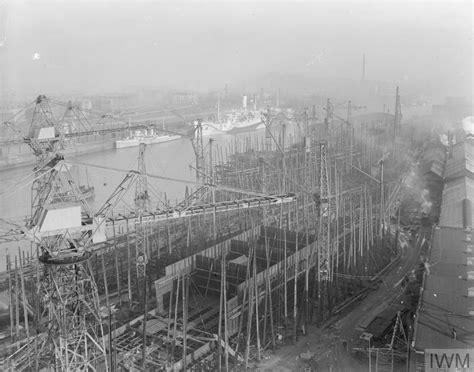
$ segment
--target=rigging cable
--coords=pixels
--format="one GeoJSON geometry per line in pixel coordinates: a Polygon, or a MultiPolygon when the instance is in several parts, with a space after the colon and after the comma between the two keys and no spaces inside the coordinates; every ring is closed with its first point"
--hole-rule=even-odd
{"type": "MultiPolygon", "coordinates": [[[[218,185],[207,183],[203,183],[195,181],[189,180],[185,180],[177,178],[157,175],[152,174],[148,173],[139,173],[152,178],[164,180],[191,185],[200,186],[204,186],[213,187],[218,190],[243,194],[261,197],[272,197],[269,195],[247,190],[243,190],[225,186],[218,185]]],[[[138,173],[137,171],[131,170],[126,170],[118,168],[107,166],[103,166],[99,165],[80,162],[64,160],[66,164],[85,166],[101,169],[114,171],[122,173],[138,173]]]]}

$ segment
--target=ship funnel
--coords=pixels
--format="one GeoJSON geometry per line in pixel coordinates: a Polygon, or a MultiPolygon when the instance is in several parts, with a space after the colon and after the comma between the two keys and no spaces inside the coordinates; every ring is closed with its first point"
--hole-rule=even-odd
{"type": "Polygon", "coordinates": [[[243,109],[247,109],[247,97],[248,96],[244,95],[242,101],[242,105],[243,109]]]}

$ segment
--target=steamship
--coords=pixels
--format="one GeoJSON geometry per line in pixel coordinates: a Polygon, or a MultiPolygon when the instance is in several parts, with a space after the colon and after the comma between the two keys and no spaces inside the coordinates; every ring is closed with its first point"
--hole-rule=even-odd
{"type": "MultiPolygon", "coordinates": [[[[218,110],[216,120],[212,121],[204,121],[201,123],[202,127],[202,135],[206,136],[224,134],[231,134],[235,133],[255,130],[261,128],[262,121],[261,114],[256,108],[254,103],[254,110],[247,110],[247,96],[243,96],[242,108],[238,110],[233,110],[232,112],[224,114],[222,119],[219,110],[220,103],[218,99],[218,110]]],[[[195,122],[194,125],[197,126],[199,122],[195,122]]]]}

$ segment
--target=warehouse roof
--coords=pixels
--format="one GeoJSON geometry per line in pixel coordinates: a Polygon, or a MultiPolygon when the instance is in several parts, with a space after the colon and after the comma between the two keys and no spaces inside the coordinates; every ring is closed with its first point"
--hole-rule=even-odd
{"type": "Polygon", "coordinates": [[[425,174],[431,172],[437,176],[441,178],[443,178],[444,172],[444,161],[432,160],[431,161],[422,163],[420,167],[422,174],[425,174]]]}
{"type": "Polygon", "coordinates": [[[463,229],[463,199],[474,202],[474,181],[469,169],[474,159],[474,148],[472,140],[453,146],[452,156],[448,160],[446,172],[452,176],[445,182],[442,198],[440,221],[440,226],[435,228],[431,244],[429,264],[425,274],[424,286],[417,320],[414,346],[416,350],[451,348],[456,349],[472,348],[474,344],[474,235],[472,221],[467,231],[463,229]]]}
{"type": "Polygon", "coordinates": [[[474,140],[470,139],[456,144],[452,146],[451,153],[446,162],[445,177],[448,180],[450,180],[462,177],[469,177],[474,178],[474,146],[473,144],[474,140]]]}
{"type": "Polygon", "coordinates": [[[442,348],[466,348],[474,346],[474,316],[470,315],[474,310],[474,296],[469,296],[470,291],[474,295],[474,287],[472,291],[468,289],[474,286],[474,281],[468,273],[474,270],[474,265],[468,265],[468,247],[472,243],[465,238],[472,234],[461,229],[446,227],[436,228],[433,238],[429,270],[425,283],[420,310],[418,314],[415,347],[418,350],[442,348]],[[456,340],[453,335],[454,328],[456,333],[456,340]]]}
{"type": "Polygon", "coordinates": [[[451,154],[446,161],[445,178],[445,182],[442,196],[442,200],[440,220],[440,226],[455,227],[463,227],[463,223],[462,219],[463,215],[462,203],[464,199],[474,202],[474,140],[466,140],[454,145],[451,150],[451,154]]]}

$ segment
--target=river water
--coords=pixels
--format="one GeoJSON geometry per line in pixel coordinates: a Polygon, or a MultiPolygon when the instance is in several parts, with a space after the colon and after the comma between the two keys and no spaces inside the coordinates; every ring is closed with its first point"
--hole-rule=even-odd
{"type": "MultiPolygon", "coordinates": [[[[72,168],[71,173],[79,176],[81,184],[88,182],[95,187],[95,199],[89,202],[93,210],[98,210],[113,192],[125,176],[127,171],[137,168],[138,147],[132,147],[105,151],[98,153],[86,154],[72,158],[66,158],[69,162],[95,165],[99,167],[90,166],[86,167],[82,165],[76,165],[76,173],[72,168]],[[103,169],[109,167],[123,170],[124,172],[103,169]]],[[[195,165],[195,155],[190,139],[183,138],[174,141],[147,146],[145,153],[146,170],[149,174],[193,182],[195,178],[195,171],[189,167],[195,165]]],[[[31,192],[31,176],[33,172],[32,166],[0,171],[0,218],[10,221],[15,221],[20,225],[24,225],[25,216],[30,215],[31,192]]],[[[186,183],[152,178],[148,178],[148,183],[154,208],[159,204],[158,200],[164,198],[164,194],[173,203],[184,198],[186,183]]],[[[214,159],[218,158],[217,152],[225,157],[226,149],[230,150],[237,143],[242,146],[245,141],[262,142],[265,135],[264,129],[258,131],[228,135],[213,136],[214,159]]],[[[26,241],[12,243],[0,243],[0,271],[4,271],[6,267],[6,252],[16,253],[19,248],[30,250],[30,243],[26,241]]],[[[114,209],[114,213],[127,213],[127,205],[133,206],[134,191],[132,187],[127,193],[119,207],[114,209]]],[[[11,227],[0,220],[0,235],[11,227]]],[[[287,132],[287,138],[293,137],[295,128],[287,132]]],[[[209,147],[209,139],[204,136],[204,143],[209,147]]]]}
{"type": "MultiPolygon", "coordinates": [[[[73,175],[79,174],[79,182],[83,184],[88,182],[95,187],[95,199],[89,203],[94,209],[100,206],[114,190],[126,173],[96,168],[92,166],[119,168],[125,171],[137,168],[137,162],[138,147],[117,149],[83,155],[75,157],[67,157],[66,161],[91,164],[91,167],[78,166],[70,170],[73,175]]],[[[193,180],[194,176],[189,170],[188,164],[192,164],[194,155],[190,140],[180,139],[172,142],[147,146],[145,154],[145,161],[148,173],[167,176],[176,178],[193,180]]],[[[0,216],[5,219],[12,220],[17,220],[30,213],[31,193],[31,184],[22,186],[30,180],[28,176],[32,174],[32,167],[24,167],[0,172],[0,216]]],[[[177,187],[170,187],[169,183],[156,181],[154,185],[164,192],[171,193],[170,197],[178,197],[179,192],[184,190],[184,185],[178,191],[177,187]]]]}

